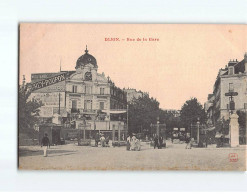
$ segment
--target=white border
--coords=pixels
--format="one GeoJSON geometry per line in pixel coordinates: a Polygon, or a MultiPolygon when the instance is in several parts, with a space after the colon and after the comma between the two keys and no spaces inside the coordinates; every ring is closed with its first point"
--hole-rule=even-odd
{"type": "Polygon", "coordinates": [[[72,22],[95,23],[227,23],[246,24],[247,20],[247,2],[244,0],[212,0],[206,1],[190,0],[178,1],[180,0],[156,1],[140,0],[136,1],[130,0],[103,0],[99,1],[91,0],[84,1],[80,0],[56,0],[52,1],[48,0],[26,0],[20,1],[0,0],[0,55],[1,77],[0,87],[1,91],[0,102],[0,132],[0,190],[11,191],[138,191],[240,191],[247,190],[247,178],[246,173],[228,172],[165,171],[157,172],[143,171],[145,172],[117,172],[113,171],[105,172],[65,171],[17,171],[17,132],[16,128],[17,124],[17,85],[18,37],[18,22],[72,22]]]}

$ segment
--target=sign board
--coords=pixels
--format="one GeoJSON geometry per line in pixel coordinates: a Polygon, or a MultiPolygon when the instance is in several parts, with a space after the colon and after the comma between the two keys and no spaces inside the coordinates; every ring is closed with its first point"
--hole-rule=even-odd
{"type": "Polygon", "coordinates": [[[65,81],[65,73],[62,73],[62,74],[54,76],[50,78],[45,79],[34,83],[32,83],[32,91],[37,90],[42,88],[47,87],[54,84],[59,83],[57,82],[65,81]]]}
{"type": "Polygon", "coordinates": [[[180,128],[180,131],[185,131],[185,128],[180,128]]]}
{"type": "Polygon", "coordinates": [[[66,89],[65,85],[66,87],[65,81],[61,81],[63,82],[59,82],[46,87],[45,87],[32,91],[32,93],[41,93],[56,92],[65,92],[65,87],[66,89]]]}
{"type": "Polygon", "coordinates": [[[43,106],[50,107],[59,107],[59,93],[60,95],[60,105],[62,108],[65,104],[65,92],[60,92],[62,93],[56,92],[52,92],[54,93],[33,93],[31,94],[31,98],[33,98],[38,101],[41,101],[43,105],[43,106]]]}
{"type": "Polygon", "coordinates": [[[237,96],[239,94],[236,92],[229,92],[224,94],[226,95],[224,96],[237,96]]]}

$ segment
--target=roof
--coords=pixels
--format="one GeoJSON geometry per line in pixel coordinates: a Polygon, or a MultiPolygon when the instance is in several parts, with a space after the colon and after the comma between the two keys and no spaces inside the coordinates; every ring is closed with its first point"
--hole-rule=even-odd
{"type": "Polygon", "coordinates": [[[76,63],[76,67],[75,67],[76,69],[82,66],[84,66],[88,64],[92,64],[94,67],[95,68],[99,67],[97,66],[97,62],[94,56],[93,56],[88,53],[90,51],[88,51],[86,46],[85,54],[79,57],[76,63]]]}
{"type": "MultiPolygon", "coordinates": [[[[235,75],[236,74],[240,73],[238,72],[244,73],[245,71],[245,65],[244,58],[243,60],[239,62],[233,66],[234,68],[235,75]]],[[[229,69],[223,74],[221,75],[228,75],[228,71],[229,69]]]]}

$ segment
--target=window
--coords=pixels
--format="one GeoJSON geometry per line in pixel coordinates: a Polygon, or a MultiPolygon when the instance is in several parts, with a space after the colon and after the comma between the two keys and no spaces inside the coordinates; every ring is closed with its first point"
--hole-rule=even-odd
{"type": "Polygon", "coordinates": [[[103,95],[104,93],[104,88],[100,88],[100,94],[103,95]]]}
{"type": "Polygon", "coordinates": [[[229,75],[233,75],[234,73],[234,67],[229,67],[229,75]]]}
{"type": "Polygon", "coordinates": [[[234,90],[234,88],[233,83],[229,83],[229,92],[233,92],[234,90]]]}
{"type": "Polygon", "coordinates": [[[92,110],[92,100],[85,100],[84,103],[84,109],[87,110],[92,110]]]}
{"type": "Polygon", "coordinates": [[[72,87],[72,91],[73,93],[77,93],[77,86],[73,85],[72,87]]]}
{"type": "Polygon", "coordinates": [[[77,112],[77,101],[76,100],[72,100],[72,112],[77,112]]]}
{"type": "Polygon", "coordinates": [[[247,103],[244,103],[244,109],[247,109],[247,103]]]}
{"type": "Polygon", "coordinates": [[[104,102],[100,102],[100,110],[104,110],[104,102]]]}
{"type": "Polygon", "coordinates": [[[85,86],[85,93],[87,94],[91,94],[91,86],[85,86]]]}

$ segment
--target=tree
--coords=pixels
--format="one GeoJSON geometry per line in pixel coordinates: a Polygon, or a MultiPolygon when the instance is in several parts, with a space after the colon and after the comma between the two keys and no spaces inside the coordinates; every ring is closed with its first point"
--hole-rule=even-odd
{"type": "Polygon", "coordinates": [[[172,133],[174,127],[181,127],[181,122],[180,117],[175,117],[175,115],[173,113],[160,109],[160,115],[159,113],[160,123],[162,124],[166,123],[167,136],[170,136],[172,133]]]}
{"type": "Polygon", "coordinates": [[[238,110],[237,113],[239,117],[238,119],[239,125],[239,130],[240,140],[240,144],[246,144],[246,113],[243,111],[238,110]]]}
{"type": "Polygon", "coordinates": [[[238,121],[240,126],[244,128],[246,125],[246,113],[243,111],[237,110],[237,115],[239,116],[238,121]]]}
{"type": "Polygon", "coordinates": [[[42,105],[42,103],[35,100],[29,100],[29,97],[31,93],[30,89],[29,91],[26,86],[19,86],[19,97],[18,108],[19,126],[19,132],[22,133],[32,134],[34,130],[33,128],[35,124],[36,124],[38,120],[37,117],[39,114],[39,109],[42,105]]]}
{"type": "Polygon", "coordinates": [[[141,129],[150,129],[150,125],[152,124],[156,124],[157,120],[157,118],[159,115],[159,102],[155,99],[151,98],[150,99],[148,95],[144,95],[143,97],[139,97],[138,99],[134,99],[130,105],[129,103],[129,128],[130,132],[134,132],[136,133],[141,132],[141,129]]]}
{"type": "Polygon", "coordinates": [[[206,114],[200,102],[198,102],[197,98],[191,98],[191,99],[186,101],[182,107],[181,110],[181,120],[182,124],[184,127],[189,128],[189,127],[192,123],[196,123],[199,118],[201,124],[204,124],[206,119],[206,114]]]}

